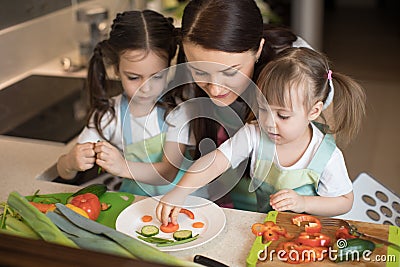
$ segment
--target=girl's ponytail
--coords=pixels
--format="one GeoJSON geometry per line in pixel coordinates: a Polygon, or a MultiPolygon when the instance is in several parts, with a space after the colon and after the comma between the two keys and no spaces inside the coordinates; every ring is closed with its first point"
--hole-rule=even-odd
{"type": "Polygon", "coordinates": [[[366,112],[366,95],[361,85],[351,78],[343,74],[333,72],[332,79],[334,85],[335,91],[333,99],[333,117],[334,123],[332,131],[337,135],[338,143],[345,144],[349,143],[354,136],[359,132],[363,118],[366,112]]]}
{"type": "MultiPolygon", "coordinates": [[[[112,104],[110,102],[109,97],[107,93],[106,72],[106,68],[104,62],[103,50],[103,46],[106,45],[106,41],[102,41],[96,45],[91,58],[89,62],[88,72],[88,76],[89,99],[91,108],[89,114],[89,118],[93,117],[93,122],[96,129],[102,137],[102,138],[106,139],[103,134],[102,129],[101,122],[104,115],[109,111],[111,115],[110,120],[115,116],[115,111],[112,104]]],[[[89,122],[87,123],[88,127],[89,127],[89,122]]]]}

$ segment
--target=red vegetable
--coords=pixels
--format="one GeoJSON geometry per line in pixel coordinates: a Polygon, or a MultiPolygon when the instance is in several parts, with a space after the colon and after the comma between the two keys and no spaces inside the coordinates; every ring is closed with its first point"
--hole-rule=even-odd
{"type": "Polygon", "coordinates": [[[195,228],[203,228],[204,227],[204,223],[202,222],[196,222],[192,224],[192,227],[195,228]]]}
{"type": "Polygon", "coordinates": [[[317,261],[321,261],[328,256],[328,248],[324,247],[314,247],[303,245],[296,244],[295,242],[283,242],[278,245],[277,250],[280,259],[292,264],[305,263],[317,261]]]}
{"type": "Polygon", "coordinates": [[[335,235],[336,239],[353,239],[358,237],[350,234],[348,229],[345,227],[344,226],[340,227],[336,232],[335,235]]]}
{"type": "Polygon", "coordinates": [[[143,216],[142,216],[141,220],[144,222],[151,222],[153,218],[151,218],[153,217],[149,215],[145,215],[143,216]]]}
{"type": "Polygon", "coordinates": [[[302,232],[296,240],[296,243],[303,245],[314,247],[329,247],[331,243],[331,241],[330,237],[324,234],[320,233],[311,234],[304,232],[302,232]]]}
{"type": "Polygon", "coordinates": [[[30,202],[30,204],[36,207],[40,212],[45,213],[49,211],[54,211],[56,208],[55,204],[49,204],[33,202],[30,202]]]}
{"type": "Polygon", "coordinates": [[[193,212],[187,209],[182,208],[180,211],[180,213],[186,214],[189,218],[193,220],[194,219],[194,215],[193,212]]]}
{"type": "Polygon", "coordinates": [[[174,225],[174,224],[171,223],[173,222],[169,222],[167,226],[163,225],[160,226],[160,230],[165,233],[172,233],[176,232],[179,228],[179,224],[174,225]]]}
{"type": "Polygon", "coordinates": [[[297,215],[292,218],[292,223],[296,225],[301,226],[301,223],[303,222],[307,222],[309,223],[305,225],[305,231],[308,233],[320,233],[322,228],[321,222],[316,217],[309,215],[297,215]]]}
{"type": "Polygon", "coordinates": [[[70,203],[71,204],[84,210],[88,215],[91,220],[96,220],[98,217],[100,213],[101,209],[101,205],[99,199],[95,194],[90,193],[86,193],[73,197],[70,203]]]}
{"type": "Polygon", "coordinates": [[[257,236],[263,236],[263,241],[273,241],[278,240],[280,236],[283,236],[287,238],[292,238],[293,236],[287,233],[286,229],[278,225],[271,221],[267,221],[263,224],[259,223],[252,224],[252,232],[257,236]]]}

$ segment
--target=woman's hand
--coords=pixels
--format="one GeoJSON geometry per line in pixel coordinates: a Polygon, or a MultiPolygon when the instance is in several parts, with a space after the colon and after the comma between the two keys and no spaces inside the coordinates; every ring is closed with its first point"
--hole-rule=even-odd
{"type": "Polygon", "coordinates": [[[304,196],[298,194],[294,190],[288,189],[283,189],[274,194],[270,196],[270,204],[272,208],[278,211],[284,211],[289,210],[297,213],[301,213],[305,211],[305,207],[306,201],[304,196]]]}
{"type": "Polygon", "coordinates": [[[127,165],[124,158],[119,150],[115,147],[109,143],[105,141],[101,141],[94,144],[94,151],[96,154],[96,164],[103,168],[107,172],[114,175],[124,177],[130,177],[129,172],[127,169],[127,165]]]}
{"type": "Polygon", "coordinates": [[[162,224],[166,226],[168,224],[169,220],[175,225],[178,223],[177,220],[182,205],[184,201],[181,200],[185,198],[183,198],[174,193],[174,190],[171,191],[161,198],[161,199],[156,208],[156,215],[158,219],[162,224]]]}

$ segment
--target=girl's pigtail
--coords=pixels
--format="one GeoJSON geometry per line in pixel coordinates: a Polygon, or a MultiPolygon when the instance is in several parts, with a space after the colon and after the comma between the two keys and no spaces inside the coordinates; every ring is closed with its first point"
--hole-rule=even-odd
{"type": "MultiPolygon", "coordinates": [[[[89,62],[88,75],[89,99],[91,108],[89,118],[93,117],[93,122],[96,129],[99,133],[102,138],[106,140],[102,131],[101,121],[103,117],[107,112],[111,112],[111,114],[116,114],[109,100],[109,97],[107,93],[106,80],[107,77],[106,72],[102,50],[102,48],[105,44],[106,40],[102,42],[98,43],[93,52],[93,54],[89,62]]],[[[89,121],[88,124],[89,127],[89,121]]]]}
{"type": "Polygon", "coordinates": [[[353,137],[355,137],[359,131],[364,117],[366,113],[366,95],[361,85],[351,78],[343,74],[333,72],[332,77],[335,90],[333,101],[333,105],[334,123],[333,132],[337,134],[338,142],[345,145],[349,143],[353,137]]]}

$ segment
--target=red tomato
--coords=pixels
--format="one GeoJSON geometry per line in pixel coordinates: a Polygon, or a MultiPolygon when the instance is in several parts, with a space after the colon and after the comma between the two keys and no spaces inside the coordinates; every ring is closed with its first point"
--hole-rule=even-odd
{"type": "Polygon", "coordinates": [[[100,213],[101,209],[101,204],[98,197],[94,194],[90,193],[86,193],[74,197],[71,201],[70,204],[71,204],[84,210],[88,215],[90,220],[96,220],[98,217],[100,213]]]}
{"type": "Polygon", "coordinates": [[[194,219],[194,215],[193,212],[187,209],[182,208],[180,211],[180,213],[186,214],[189,218],[193,220],[194,219]]]}
{"type": "Polygon", "coordinates": [[[329,247],[331,243],[331,241],[330,237],[324,234],[319,233],[311,234],[304,232],[302,232],[296,240],[296,243],[307,246],[316,247],[329,247]]]}
{"type": "Polygon", "coordinates": [[[313,216],[309,215],[297,215],[292,218],[292,223],[296,225],[300,226],[302,222],[307,222],[309,223],[305,225],[305,231],[308,233],[320,233],[322,228],[322,226],[320,220],[313,216]]]}
{"type": "Polygon", "coordinates": [[[179,224],[174,225],[174,224],[171,223],[173,222],[169,222],[167,226],[163,225],[160,226],[160,230],[165,233],[172,233],[176,232],[179,228],[179,224]]]}

